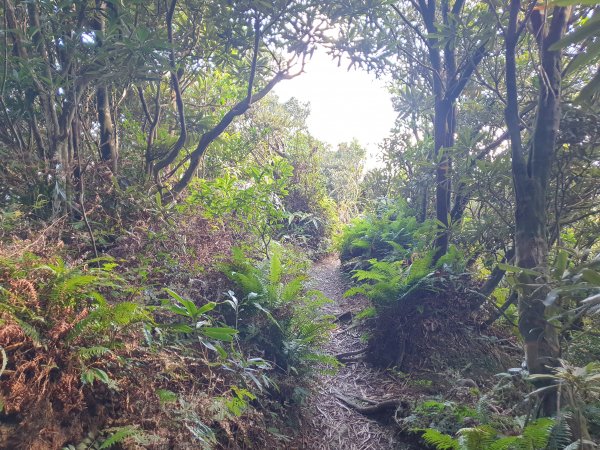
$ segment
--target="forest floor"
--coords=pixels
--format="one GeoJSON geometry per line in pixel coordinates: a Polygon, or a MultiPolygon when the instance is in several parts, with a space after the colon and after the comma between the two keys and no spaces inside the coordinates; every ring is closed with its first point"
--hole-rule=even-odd
{"type": "MultiPolygon", "coordinates": [[[[388,424],[373,420],[349,407],[342,398],[367,399],[377,402],[404,397],[402,384],[387,371],[376,368],[360,358],[352,358],[334,374],[320,373],[302,411],[302,427],[297,441],[292,444],[291,448],[323,450],[347,450],[410,449],[419,448],[401,441],[398,425],[390,421],[388,414],[388,424]]],[[[352,317],[369,305],[368,299],[358,296],[343,299],[343,295],[349,286],[340,269],[340,263],[337,256],[330,256],[315,264],[310,272],[310,287],[321,290],[332,302],[323,309],[323,313],[343,318],[336,321],[336,328],[332,331],[330,340],[322,349],[330,354],[337,355],[357,351],[366,348],[367,325],[362,322],[352,321],[352,317]]]]}

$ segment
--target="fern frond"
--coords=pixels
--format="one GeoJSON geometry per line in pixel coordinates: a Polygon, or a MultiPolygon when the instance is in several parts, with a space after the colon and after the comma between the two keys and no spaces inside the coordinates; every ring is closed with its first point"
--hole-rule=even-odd
{"type": "Polygon", "coordinates": [[[18,318],[14,317],[14,319],[21,328],[27,337],[28,337],[37,345],[41,345],[41,339],[39,331],[32,325],[18,318]]]}
{"type": "Polygon", "coordinates": [[[459,442],[455,439],[448,435],[442,433],[437,430],[432,428],[427,428],[423,434],[422,437],[427,443],[434,446],[438,450],[459,450],[459,442]]]}
{"type": "Polygon", "coordinates": [[[510,436],[504,437],[499,439],[491,444],[487,450],[508,450],[521,449],[521,436],[510,436]]]}
{"type": "Polygon", "coordinates": [[[355,295],[362,294],[366,294],[366,290],[364,286],[355,286],[346,291],[343,295],[344,299],[355,295]]]}
{"type": "Polygon", "coordinates": [[[408,274],[405,281],[407,285],[424,277],[431,272],[431,266],[433,258],[433,254],[430,252],[423,257],[414,261],[411,265],[408,271],[408,274]]]}
{"type": "Polygon", "coordinates": [[[279,245],[275,245],[271,253],[268,277],[270,284],[275,284],[280,282],[282,277],[283,269],[281,258],[282,250],[279,245]]]}
{"type": "Polygon", "coordinates": [[[131,302],[122,302],[115,305],[112,309],[112,320],[119,325],[127,325],[134,322],[147,318],[145,314],[143,314],[143,309],[138,304],[131,302]]]}
{"type": "Polygon", "coordinates": [[[358,249],[367,249],[371,247],[371,242],[368,241],[364,239],[357,239],[352,241],[351,246],[352,247],[358,249]]]}
{"type": "Polygon", "coordinates": [[[109,348],[101,346],[95,346],[93,347],[83,347],[78,350],[78,354],[81,359],[85,361],[94,358],[100,357],[106,354],[113,353],[109,348]]]}
{"type": "Polygon", "coordinates": [[[552,427],[550,433],[548,440],[547,446],[547,450],[561,450],[567,447],[571,442],[571,431],[567,421],[564,416],[561,419],[556,421],[552,427]]]}
{"type": "Polygon", "coordinates": [[[112,433],[110,437],[103,441],[99,447],[100,450],[107,449],[117,444],[122,442],[129,437],[136,436],[134,435],[142,434],[141,430],[135,426],[124,426],[104,430],[112,433]]]}
{"type": "Polygon", "coordinates": [[[242,288],[244,295],[247,295],[253,292],[258,294],[262,294],[264,292],[262,283],[256,274],[251,273],[232,272],[230,278],[242,288]]]}
{"type": "Polygon", "coordinates": [[[478,427],[468,428],[463,428],[457,432],[460,436],[459,440],[460,446],[469,450],[486,450],[494,440],[497,434],[496,430],[490,426],[483,425],[478,427]]]}
{"type": "Polygon", "coordinates": [[[523,429],[522,437],[533,446],[530,448],[546,448],[553,428],[556,422],[555,419],[549,418],[541,418],[531,423],[523,429]]]}
{"type": "Polygon", "coordinates": [[[288,302],[293,300],[297,298],[301,293],[303,289],[303,285],[304,277],[298,277],[286,284],[283,288],[281,296],[284,302],[288,302]]]}

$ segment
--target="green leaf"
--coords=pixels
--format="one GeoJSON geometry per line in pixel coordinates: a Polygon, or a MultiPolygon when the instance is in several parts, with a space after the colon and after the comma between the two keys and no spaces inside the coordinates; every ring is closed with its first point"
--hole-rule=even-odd
{"type": "Polygon", "coordinates": [[[81,375],[81,380],[83,384],[88,384],[92,385],[96,379],[97,380],[111,387],[116,387],[116,383],[112,380],[104,370],[94,367],[88,369],[83,371],[81,375]]]}
{"type": "Polygon", "coordinates": [[[157,389],[156,392],[158,397],[161,404],[176,402],[178,398],[177,394],[169,390],[163,389],[157,389]]]}
{"type": "Polygon", "coordinates": [[[174,299],[183,304],[186,301],[181,296],[174,291],[168,288],[163,289],[174,299]]]}
{"type": "Polygon", "coordinates": [[[279,323],[271,313],[271,312],[258,303],[257,304],[256,302],[252,304],[258,309],[264,313],[279,329],[283,331],[280,324],[279,323]]]}
{"type": "Polygon", "coordinates": [[[577,42],[581,42],[591,36],[597,35],[600,31],[600,14],[594,14],[594,16],[573,32],[567,35],[559,41],[551,46],[549,50],[557,51],[577,42]]]}
{"type": "Polygon", "coordinates": [[[167,326],[171,329],[176,332],[181,333],[192,333],[196,330],[195,329],[189,325],[185,324],[174,324],[167,326]]]}
{"type": "Polygon", "coordinates": [[[561,279],[564,274],[567,268],[568,264],[568,253],[564,250],[560,250],[557,255],[555,263],[555,274],[556,278],[561,279]]]}
{"type": "Polygon", "coordinates": [[[234,336],[239,332],[233,328],[227,327],[204,327],[200,330],[204,336],[214,339],[226,342],[232,342],[234,336]]]}
{"type": "Polygon", "coordinates": [[[303,286],[302,283],[304,279],[303,277],[298,277],[293,280],[285,285],[281,297],[284,302],[289,302],[295,300],[299,296],[302,291],[303,286]]]}
{"type": "Polygon", "coordinates": [[[568,73],[572,73],[582,67],[591,65],[597,61],[600,57],[600,40],[592,43],[586,48],[585,52],[580,54],[576,56],[568,66],[568,73]]]}
{"type": "Polygon", "coordinates": [[[283,270],[281,259],[281,247],[277,245],[273,249],[270,260],[269,281],[272,285],[280,282],[283,270]]]}
{"type": "Polygon", "coordinates": [[[109,448],[116,444],[121,442],[129,437],[137,434],[141,432],[135,427],[131,426],[127,426],[110,429],[115,432],[107,439],[103,441],[99,448],[101,450],[109,448]]]}
{"type": "Polygon", "coordinates": [[[498,267],[502,270],[507,271],[505,272],[522,273],[528,275],[534,276],[538,277],[542,275],[540,272],[535,271],[531,269],[523,268],[516,266],[508,264],[502,263],[498,263],[498,267]]]}
{"type": "Polygon", "coordinates": [[[205,313],[214,309],[217,305],[217,303],[215,302],[208,302],[208,303],[199,308],[198,309],[197,311],[198,315],[201,315],[205,313]]]}
{"type": "Polygon", "coordinates": [[[427,428],[422,436],[426,443],[433,445],[437,450],[459,450],[459,444],[457,440],[448,435],[442,433],[437,430],[432,428],[427,428]]]}
{"type": "Polygon", "coordinates": [[[587,282],[594,285],[599,286],[600,286],[600,273],[594,270],[588,268],[581,270],[582,279],[587,282]]]}
{"type": "Polygon", "coordinates": [[[600,90],[600,68],[589,83],[583,87],[580,93],[577,97],[575,101],[578,103],[582,104],[590,103],[594,96],[594,94],[600,90]]]}
{"type": "Polygon", "coordinates": [[[135,314],[138,308],[137,304],[130,302],[123,302],[116,305],[113,309],[113,314],[114,320],[117,324],[122,325],[126,325],[132,322],[135,318],[135,314]]]}

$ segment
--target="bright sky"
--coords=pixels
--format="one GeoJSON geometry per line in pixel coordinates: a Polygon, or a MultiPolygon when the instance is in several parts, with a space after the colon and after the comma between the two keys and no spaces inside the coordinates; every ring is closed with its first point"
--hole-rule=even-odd
{"type": "Polygon", "coordinates": [[[318,50],[307,64],[303,74],[293,79],[280,82],[274,90],[282,102],[294,97],[303,102],[310,102],[311,113],[308,119],[309,132],[318,139],[334,146],[342,142],[348,142],[355,138],[369,151],[370,160],[368,165],[372,165],[374,156],[377,152],[377,144],[387,137],[394,124],[396,114],[393,109],[391,99],[385,87],[385,82],[362,70],[347,70],[347,63],[340,66],[326,54],[325,50],[318,50]]]}

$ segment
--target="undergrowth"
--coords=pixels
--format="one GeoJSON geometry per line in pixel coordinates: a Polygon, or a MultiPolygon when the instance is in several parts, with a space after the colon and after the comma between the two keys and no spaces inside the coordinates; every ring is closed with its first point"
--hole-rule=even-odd
{"type": "Polygon", "coordinates": [[[228,301],[235,313],[235,325],[239,330],[241,339],[255,348],[263,351],[266,358],[288,374],[303,375],[310,372],[315,363],[320,363],[328,367],[336,367],[338,363],[334,358],[319,351],[319,347],[328,337],[328,333],[333,327],[333,317],[321,314],[320,308],[330,301],[319,291],[305,289],[306,275],[293,268],[294,260],[285,265],[283,259],[283,247],[275,244],[270,253],[270,257],[255,265],[239,250],[235,250],[232,262],[223,266],[223,270],[235,284],[237,293],[230,292],[228,301]]]}
{"type": "Polygon", "coordinates": [[[253,260],[236,251],[230,264],[224,264],[235,286],[225,297],[191,299],[176,290],[143,284],[152,280],[149,267],[131,268],[121,273],[116,261],[109,257],[74,263],[57,257],[47,259],[28,254],[0,259],[0,373],[0,418],[22,425],[0,445],[6,448],[24,448],[44,442],[47,448],[60,448],[67,443],[76,447],[90,429],[105,429],[91,439],[98,448],[108,448],[110,442],[145,440],[148,448],[164,445],[167,435],[195,442],[202,448],[212,448],[219,442],[235,447],[245,442],[273,442],[284,439],[285,421],[265,416],[271,402],[289,401],[301,391],[302,380],[313,372],[316,362],[324,368],[336,366],[337,360],[317,350],[331,327],[331,318],[320,316],[319,308],[328,301],[322,294],[305,288],[303,271],[308,265],[281,247],[273,245],[271,258],[263,261],[253,260]],[[141,417],[155,417],[153,423],[139,422],[141,417]]]}
{"type": "Polygon", "coordinates": [[[471,406],[459,402],[430,399],[419,403],[407,417],[397,418],[397,422],[405,432],[419,434],[426,444],[440,450],[560,450],[568,448],[579,448],[572,441],[568,420],[571,414],[565,410],[559,417],[530,420],[529,415],[512,415],[510,410],[504,411],[503,406],[498,397],[511,385],[510,376],[502,380],[487,394],[483,395],[471,406]]]}
{"type": "Polygon", "coordinates": [[[5,414],[19,413],[41,401],[56,398],[65,410],[84,408],[82,384],[92,385],[97,381],[114,387],[101,361],[115,358],[112,351],[122,345],[121,337],[127,328],[137,323],[153,321],[144,306],[128,300],[110,305],[101,291],[119,289],[120,278],[113,272],[116,266],[109,258],[71,265],[60,259],[45,263],[32,255],[26,255],[22,258],[14,260],[0,259],[0,344],[7,354],[7,367],[2,384],[2,395],[5,414]]]}

